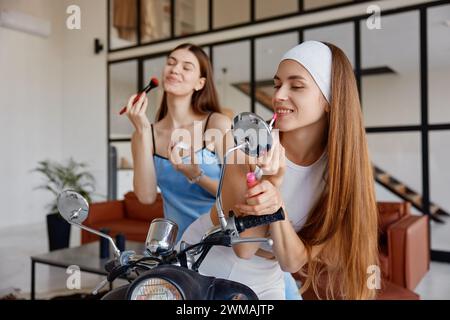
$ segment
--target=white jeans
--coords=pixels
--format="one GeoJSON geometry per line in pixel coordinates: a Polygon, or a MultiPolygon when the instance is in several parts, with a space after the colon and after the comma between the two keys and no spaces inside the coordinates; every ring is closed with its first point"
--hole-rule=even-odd
{"type": "MultiPolygon", "coordinates": [[[[255,255],[250,259],[242,259],[236,256],[236,255],[231,247],[213,246],[199,268],[200,274],[239,282],[248,286],[256,293],[259,299],[264,300],[285,300],[285,287],[284,274],[276,260],[270,260],[255,255]]],[[[199,242],[204,234],[213,226],[209,214],[204,214],[188,227],[184,233],[180,241],[185,241],[190,244],[194,244],[199,242]]],[[[177,246],[179,249],[179,242],[177,246]]]]}

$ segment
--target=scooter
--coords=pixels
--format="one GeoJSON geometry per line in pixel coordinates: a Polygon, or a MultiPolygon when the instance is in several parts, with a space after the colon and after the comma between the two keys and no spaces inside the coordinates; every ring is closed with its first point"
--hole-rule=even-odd
{"type": "MultiPolygon", "coordinates": [[[[60,193],[57,200],[58,210],[65,220],[71,224],[109,240],[113,248],[114,258],[106,264],[105,268],[108,273],[107,277],[92,291],[96,295],[107,283],[111,283],[119,277],[128,279],[129,284],[113,289],[101,298],[105,300],[257,300],[258,298],[254,291],[245,285],[234,281],[201,275],[198,271],[201,264],[213,246],[231,246],[242,243],[257,242],[272,244],[272,240],[268,238],[245,238],[238,236],[243,230],[285,219],[281,208],[275,213],[266,215],[237,217],[232,210],[226,218],[222,206],[221,192],[223,179],[226,166],[222,164],[216,203],[220,225],[212,228],[206,232],[199,243],[193,244],[181,242],[179,251],[175,250],[175,243],[178,231],[178,227],[176,223],[167,219],[154,219],[151,223],[146,239],[144,252],[140,255],[133,251],[126,251],[120,252],[112,238],[108,235],[83,225],[89,213],[89,203],[78,193],[71,190],[66,190],[60,193]]],[[[241,150],[251,157],[256,157],[270,149],[272,145],[271,127],[261,118],[255,114],[246,112],[238,115],[234,118],[232,130],[235,146],[226,151],[224,158],[224,164],[232,151],[241,150]]]]}

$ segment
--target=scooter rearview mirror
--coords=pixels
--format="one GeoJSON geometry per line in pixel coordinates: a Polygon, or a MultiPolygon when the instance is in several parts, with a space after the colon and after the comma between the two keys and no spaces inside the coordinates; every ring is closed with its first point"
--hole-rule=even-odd
{"type": "Polygon", "coordinates": [[[57,198],[57,207],[61,215],[66,221],[70,223],[81,224],[85,221],[88,216],[89,209],[89,205],[86,199],[76,192],[71,190],[65,190],[59,194],[57,198]]]}
{"type": "Polygon", "coordinates": [[[110,236],[96,230],[83,225],[82,223],[85,221],[88,216],[89,210],[89,205],[86,199],[80,194],[72,190],[64,190],[58,195],[57,200],[57,207],[61,215],[68,223],[73,224],[87,231],[107,239],[113,247],[114,253],[117,259],[120,257],[120,252],[117,247],[114,241],[110,236]]]}

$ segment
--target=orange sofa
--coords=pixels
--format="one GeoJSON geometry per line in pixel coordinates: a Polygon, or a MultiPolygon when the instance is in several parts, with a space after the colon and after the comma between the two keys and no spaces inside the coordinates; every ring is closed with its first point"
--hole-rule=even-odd
{"type": "Polygon", "coordinates": [[[413,290],[428,271],[430,262],[428,217],[424,215],[418,216],[412,215],[410,211],[411,205],[409,202],[398,203],[394,202],[386,202],[384,203],[379,203],[380,224],[380,238],[379,243],[381,268],[384,278],[398,285],[408,289],[413,290]]]}
{"type": "MultiPolygon", "coordinates": [[[[102,228],[109,228],[109,233],[113,238],[119,233],[124,234],[126,240],[145,242],[150,223],[155,218],[163,218],[163,200],[159,193],[156,200],[152,205],[147,205],[140,203],[136,196],[133,192],[128,192],[122,200],[109,201],[91,204],[90,207],[89,215],[84,224],[85,225],[98,230],[102,228]]],[[[83,244],[99,240],[98,236],[83,230],[82,229],[81,242],[83,244]]]]}

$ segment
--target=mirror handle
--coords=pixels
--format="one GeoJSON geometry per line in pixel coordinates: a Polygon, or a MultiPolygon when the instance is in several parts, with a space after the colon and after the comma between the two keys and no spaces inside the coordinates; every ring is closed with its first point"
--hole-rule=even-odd
{"type": "Polygon", "coordinates": [[[222,193],[223,180],[228,156],[233,152],[237,150],[239,150],[246,146],[249,142],[244,142],[239,145],[228,149],[223,158],[223,165],[221,166],[221,170],[220,174],[219,183],[216,195],[216,207],[219,220],[222,230],[225,230],[227,226],[227,221],[223,212],[222,199],[221,193],[222,193]]]}
{"type": "Polygon", "coordinates": [[[109,240],[113,247],[115,256],[117,259],[120,258],[120,252],[113,240],[110,236],[96,230],[77,223],[71,222],[71,224],[75,225],[81,228],[82,229],[95,234],[101,237],[105,238],[109,240]]]}

